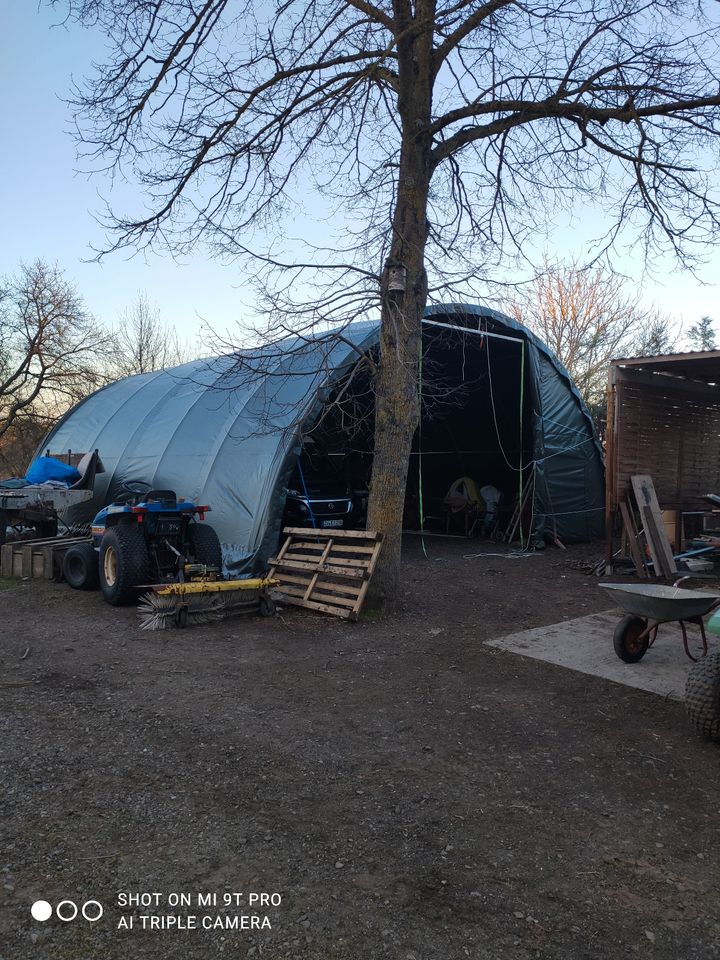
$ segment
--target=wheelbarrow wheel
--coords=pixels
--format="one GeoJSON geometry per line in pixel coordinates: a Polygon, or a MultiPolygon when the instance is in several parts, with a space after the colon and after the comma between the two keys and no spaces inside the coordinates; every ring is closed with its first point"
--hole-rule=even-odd
{"type": "Polygon", "coordinates": [[[641,636],[647,627],[647,620],[633,615],[628,615],[621,620],[614,631],[613,644],[616,655],[626,663],[635,663],[641,660],[647,651],[649,644],[649,635],[641,636]]]}
{"type": "Polygon", "coordinates": [[[685,690],[685,704],[687,715],[700,734],[711,740],[720,741],[720,652],[715,652],[696,662],[691,668],[687,678],[685,690]]]}

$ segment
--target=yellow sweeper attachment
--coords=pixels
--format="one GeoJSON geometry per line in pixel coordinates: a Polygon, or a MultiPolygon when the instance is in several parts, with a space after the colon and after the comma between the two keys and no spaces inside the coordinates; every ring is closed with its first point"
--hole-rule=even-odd
{"type": "Polygon", "coordinates": [[[275,612],[275,603],[268,590],[279,584],[276,579],[264,578],[223,581],[201,580],[155,586],[142,597],[138,609],[141,629],[154,630],[184,627],[191,623],[207,623],[222,619],[230,613],[250,611],[256,611],[265,616],[273,616],[275,612]]]}

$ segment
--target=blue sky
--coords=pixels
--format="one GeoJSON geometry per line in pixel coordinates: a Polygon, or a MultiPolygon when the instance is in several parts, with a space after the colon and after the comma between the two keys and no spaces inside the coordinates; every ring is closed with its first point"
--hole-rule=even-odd
{"type": "MultiPolygon", "coordinates": [[[[239,268],[211,261],[202,251],[178,264],[168,256],[113,254],[99,264],[91,261],[94,246],[102,246],[103,232],[92,216],[102,211],[108,183],[76,173],[75,145],[70,134],[73,117],[61,99],[69,94],[71,79],[89,74],[91,61],[102,58],[104,38],[76,27],[55,26],[60,14],[38,7],[35,0],[2,0],[0,19],[0,81],[4,92],[0,105],[1,148],[0,153],[0,274],[12,273],[20,262],[40,257],[59,264],[84,297],[92,313],[111,326],[142,290],[167,322],[175,324],[182,336],[194,337],[206,322],[216,330],[227,330],[248,316],[248,290],[239,268]]],[[[687,326],[705,313],[714,318],[720,333],[720,311],[717,307],[720,256],[714,256],[699,280],[668,263],[657,266],[653,282],[643,281],[643,294],[648,305],[657,304],[687,326]]],[[[578,253],[593,233],[593,221],[584,211],[581,224],[561,229],[543,244],[550,256],[578,253]]],[[[642,264],[628,256],[621,261],[623,269],[641,281],[642,264]]]]}

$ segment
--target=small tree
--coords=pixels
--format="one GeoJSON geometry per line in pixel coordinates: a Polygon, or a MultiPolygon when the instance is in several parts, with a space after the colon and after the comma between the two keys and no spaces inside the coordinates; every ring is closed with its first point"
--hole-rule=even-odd
{"type": "Polygon", "coordinates": [[[632,345],[630,356],[655,356],[672,352],[676,347],[678,335],[678,324],[672,321],[666,316],[659,314],[653,314],[642,321],[640,329],[632,345]]]}
{"type": "Polygon", "coordinates": [[[117,329],[113,333],[112,348],[107,365],[107,376],[112,379],[150,372],[182,364],[190,358],[188,349],[179,339],[175,329],[167,326],[161,319],[159,309],[151,306],[145,293],[139,292],[133,304],[122,313],[117,329]]]}
{"type": "Polygon", "coordinates": [[[712,319],[708,316],[702,316],[698,322],[690,327],[687,332],[687,339],[691,349],[703,351],[716,349],[716,345],[714,327],[712,319]]]}
{"type": "Polygon", "coordinates": [[[586,402],[593,408],[601,408],[604,400],[608,365],[611,359],[634,353],[643,335],[650,331],[657,340],[668,329],[669,321],[656,313],[650,313],[642,307],[638,294],[629,291],[627,281],[606,267],[585,268],[577,260],[566,263],[551,263],[546,260],[543,272],[508,305],[511,314],[528,326],[552,349],[568,371],[586,402]]]}
{"type": "Polygon", "coordinates": [[[57,267],[39,260],[30,265],[22,265],[17,273],[0,281],[0,440],[12,429],[17,438],[21,437],[23,420],[31,423],[36,433],[39,424],[49,425],[67,406],[83,397],[99,383],[98,362],[103,331],[88,312],[81,298],[57,267]]]}

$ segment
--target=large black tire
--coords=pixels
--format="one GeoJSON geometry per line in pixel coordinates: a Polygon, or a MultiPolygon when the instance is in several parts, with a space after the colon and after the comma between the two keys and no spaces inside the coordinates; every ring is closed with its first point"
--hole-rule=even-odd
{"type": "Polygon", "coordinates": [[[647,651],[649,644],[649,635],[640,640],[639,635],[646,629],[647,623],[645,619],[632,615],[628,615],[621,620],[615,630],[613,638],[613,644],[616,655],[626,663],[635,663],[642,659],[647,651]]]}
{"type": "Polygon", "coordinates": [[[99,572],[100,588],[105,600],[112,605],[118,606],[133,603],[136,599],[138,586],[149,583],[152,578],[152,570],[147,545],[138,524],[120,524],[107,530],[102,539],[99,558],[99,572]]]}
{"type": "Polygon", "coordinates": [[[85,543],[68,548],[63,559],[63,576],[65,580],[72,588],[80,590],[94,590],[98,588],[99,584],[98,554],[91,543],[85,543]]]}
{"type": "Polygon", "coordinates": [[[51,539],[56,537],[58,532],[58,520],[56,517],[36,522],[35,529],[37,537],[41,539],[51,539]]]}
{"type": "Polygon", "coordinates": [[[685,707],[690,720],[704,737],[716,741],[720,741],[720,651],[710,654],[695,663],[690,669],[685,686],[685,707]]]}
{"type": "Polygon", "coordinates": [[[188,539],[195,562],[209,566],[217,567],[219,572],[222,570],[222,552],[219,539],[215,531],[210,525],[203,523],[192,523],[188,528],[188,539]]]}

